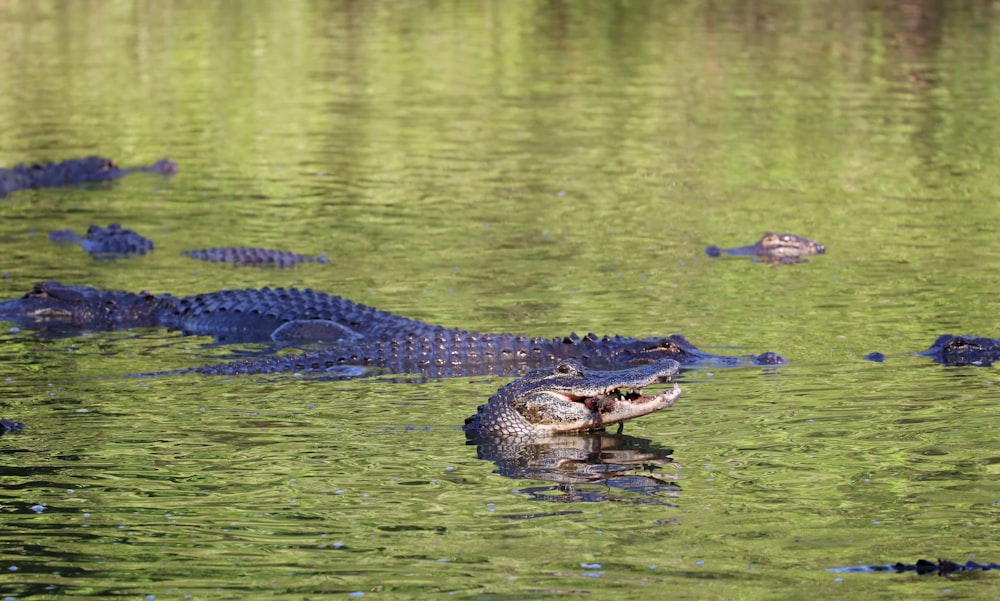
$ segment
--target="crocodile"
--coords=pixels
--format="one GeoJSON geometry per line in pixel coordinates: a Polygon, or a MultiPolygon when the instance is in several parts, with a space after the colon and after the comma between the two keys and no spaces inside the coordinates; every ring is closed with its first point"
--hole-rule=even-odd
{"type": "Polygon", "coordinates": [[[323,343],[321,350],[278,356],[263,356],[187,370],[210,375],[224,375],[315,371],[341,374],[345,366],[437,377],[487,373],[518,374],[525,368],[551,365],[563,358],[576,358],[592,368],[616,369],[670,358],[686,366],[701,364],[724,366],[785,364],[785,358],[770,352],[742,357],[713,355],[700,350],[681,335],[647,339],[594,335],[545,338],[506,333],[482,333],[428,324],[317,291],[291,288],[225,290],[185,297],[144,292],[111,291],[50,281],[39,283],[20,298],[0,302],[0,319],[52,336],[68,336],[82,332],[159,326],[187,334],[211,336],[221,343],[276,343],[280,345],[323,343]]]}
{"type": "Polygon", "coordinates": [[[152,241],[131,229],[123,228],[117,223],[111,223],[106,228],[95,225],[90,225],[87,232],[84,236],[80,236],[71,230],[66,229],[49,232],[49,239],[58,242],[70,242],[78,244],[88,253],[97,258],[110,258],[118,256],[133,254],[142,255],[152,251],[155,246],[152,241]]]}
{"type": "Polygon", "coordinates": [[[58,163],[49,163],[20,164],[10,169],[0,168],[0,197],[23,189],[75,185],[83,183],[118,179],[135,172],[147,172],[170,176],[178,172],[178,165],[168,158],[161,159],[150,165],[125,168],[119,166],[113,160],[95,156],[90,156],[80,159],[71,159],[58,163]]]}
{"type": "Polygon", "coordinates": [[[898,573],[915,572],[920,575],[935,574],[941,576],[946,576],[960,572],[1000,570],[1000,563],[978,563],[971,560],[963,563],[959,563],[946,559],[938,559],[937,562],[919,558],[916,563],[910,564],[904,563],[849,566],[837,568],[828,568],[827,571],[838,573],[869,572],[893,572],[898,573]]]}
{"type": "Polygon", "coordinates": [[[806,262],[802,257],[821,254],[825,254],[825,246],[815,241],[792,234],[779,234],[772,232],[767,232],[756,244],[740,247],[723,249],[717,246],[708,246],[705,250],[707,255],[711,257],[718,257],[724,254],[730,255],[758,257],[767,262],[793,263],[806,262]]]}
{"type": "Polygon", "coordinates": [[[615,371],[590,370],[577,360],[563,359],[553,366],[535,369],[500,389],[484,404],[479,406],[476,413],[465,420],[464,428],[468,435],[478,436],[531,438],[548,434],[601,430],[610,425],[648,414],[673,405],[682,392],[678,386],[654,396],[641,395],[642,388],[656,382],[668,381],[679,372],[680,363],[668,359],[633,368],[615,371]]]}
{"type": "Polygon", "coordinates": [[[995,361],[1000,360],[1000,339],[994,339],[972,335],[956,336],[949,334],[941,334],[928,349],[919,354],[932,358],[935,362],[952,366],[969,365],[990,366],[995,361]]]}

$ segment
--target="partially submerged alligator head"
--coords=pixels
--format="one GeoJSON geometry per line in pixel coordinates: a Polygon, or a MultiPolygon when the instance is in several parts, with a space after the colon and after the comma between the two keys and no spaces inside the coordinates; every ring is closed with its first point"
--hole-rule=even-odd
{"type": "Polygon", "coordinates": [[[24,423],[12,421],[5,418],[0,418],[0,436],[7,433],[12,432],[18,432],[22,431],[25,427],[24,423]]]}
{"type": "Polygon", "coordinates": [[[62,335],[84,331],[98,331],[149,326],[153,320],[176,300],[168,295],[155,296],[150,294],[99,290],[87,286],[65,285],[55,281],[39,282],[20,298],[0,302],[0,320],[9,320],[30,328],[62,335]]]}
{"type": "Polygon", "coordinates": [[[49,239],[57,242],[71,242],[79,244],[84,250],[96,258],[109,258],[117,256],[133,254],[143,255],[153,250],[154,246],[152,241],[131,229],[123,228],[117,223],[111,223],[106,228],[95,225],[90,225],[85,236],[80,236],[71,230],[58,230],[50,232],[49,239]]]}
{"type": "Polygon", "coordinates": [[[764,261],[789,263],[796,263],[806,261],[801,257],[825,253],[825,246],[810,239],[792,234],[779,234],[772,232],[767,232],[756,244],[740,247],[724,249],[714,245],[706,248],[706,254],[711,257],[719,257],[724,253],[730,255],[761,257],[764,261]]]}
{"type": "Polygon", "coordinates": [[[642,395],[640,389],[653,383],[667,381],[677,373],[680,366],[675,360],[665,360],[635,368],[617,371],[602,371],[585,368],[578,360],[564,360],[552,367],[532,370],[523,377],[503,387],[484,404],[477,408],[477,413],[465,420],[465,431],[475,436],[526,437],[559,433],[596,430],[672,406],[680,395],[680,388],[675,384],[673,388],[654,396],[642,395]]]}
{"type": "Polygon", "coordinates": [[[177,174],[178,168],[176,163],[166,158],[159,160],[151,165],[128,168],[122,168],[110,159],[94,156],[90,156],[82,159],[72,159],[57,163],[48,163],[20,164],[10,169],[0,168],[0,197],[22,189],[75,185],[79,183],[111,180],[121,178],[133,172],[147,172],[168,175],[177,174]]]}
{"type": "Polygon", "coordinates": [[[927,356],[939,363],[946,365],[973,365],[990,366],[994,362],[1000,360],[1000,339],[994,339],[972,335],[956,336],[949,334],[941,334],[927,350],[923,351],[920,355],[927,356]]]}

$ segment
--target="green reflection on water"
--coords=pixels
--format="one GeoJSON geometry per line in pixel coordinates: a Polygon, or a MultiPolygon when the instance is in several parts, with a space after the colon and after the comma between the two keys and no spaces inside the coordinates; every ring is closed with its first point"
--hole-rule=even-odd
{"type": "Polygon", "coordinates": [[[4,415],[30,423],[26,433],[4,437],[1,592],[17,596],[302,597],[358,591],[401,598],[446,591],[469,597],[578,596],[732,598],[895,598],[948,590],[969,597],[996,597],[993,575],[942,580],[867,574],[832,575],[822,568],[937,557],[997,561],[996,384],[992,369],[945,369],[913,356],[944,330],[996,336],[997,303],[988,275],[997,262],[995,9],[983,3],[874,5],[863,3],[429,3],[422,2],[76,3],[0,2],[0,164],[101,153],[132,165],[171,155],[182,167],[173,180],[138,175],[105,187],[20,192],[0,201],[5,299],[44,279],[181,294],[245,286],[308,285],[434,323],[556,336],[573,330],[645,336],[681,332],[701,346],[781,351],[793,364],[774,373],[749,370],[689,372],[677,407],[628,425],[626,432],[673,451],[680,490],[672,506],[537,502],[519,491],[539,482],[506,479],[465,444],[459,426],[504,380],[415,383],[193,378],[122,380],[119,374],[189,366],[229,352],[154,330],[45,342],[22,332],[3,337],[4,415]],[[120,221],[156,240],[156,253],[134,260],[103,263],[45,241],[45,231],[120,221]],[[791,268],[704,257],[705,245],[749,245],[767,230],[789,230],[821,240],[830,254],[791,268]],[[179,250],[215,245],[269,246],[332,257],[333,264],[279,272],[217,267],[178,257],[179,250]],[[859,359],[874,349],[890,356],[879,366],[859,359]]]}

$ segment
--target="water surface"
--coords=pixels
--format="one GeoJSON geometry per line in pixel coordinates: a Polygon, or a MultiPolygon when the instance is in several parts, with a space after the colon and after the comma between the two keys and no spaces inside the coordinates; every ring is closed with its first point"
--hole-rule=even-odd
{"type": "Polygon", "coordinates": [[[61,3],[0,1],[0,165],[100,154],[132,166],[169,156],[181,165],[175,178],[137,174],[114,184],[17,192],[0,200],[0,297],[17,297],[41,279],[180,295],[247,286],[309,286],[435,324],[551,336],[590,332],[642,336],[681,334],[717,353],[780,352],[791,362],[781,369],[704,369],[685,373],[677,406],[627,425],[628,443],[651,452],[662,487],[648,494],[589,483],[559,490],[547,479],[511,479],[465,444],[461,421],[507,380],[487,377],[414,382],[372,379],[338,382],[288,376],[123,378],[122,374],[192,366],[244,351],[157,330],[90,334],[56,341],[13,330],[0,337],[1,415],[29,423],[24,433],[4,436],[0,594],[15,598],[310,598],[324,596],[594,597],[719,599],[997,597],[993,573],[944,579],[909,575],[829,573],[825,568],[941,557],[998,561],[997,380],[993,368],[945,368],[915,355],[943,332],[1000,336],[991,273],[999,263],[996,141],[1000,112],[996,8],[987,3],[614,3],[256,2],[61,3]],[[46,240],[49,230],[119,222],[154,239],[157,250],[142,258],[104,262],[46,240]],[[790,231],[823,241],[828,253],[793,267],[706,256],[703,247],[749,245],[767,231],[790,231]],[[217,266],[181,257],[180,250],[233,244],[329,255],[332,263],[279,271],[217,266]],[[861,359],[873,350],[888,355],[881,365],[861,359]]]}

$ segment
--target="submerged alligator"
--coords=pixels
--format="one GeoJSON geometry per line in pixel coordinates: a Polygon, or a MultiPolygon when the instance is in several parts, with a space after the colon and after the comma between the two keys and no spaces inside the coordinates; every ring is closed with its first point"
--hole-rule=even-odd
{"type": "Polygon", "coordinates": [[[98,258],[108,258],[116,256],[132,254],[142,255],[153,250],[154,246],[152,241],[131,229],[123,228],[117,223],[111,223],[106,228],[94,225],[90,225],[85,235],[81,236],[68,229],[53,231],[49,233],[49,239],[58,242],[69,242],[79,244],[84,251],[98,258]]]}
{"type": "Polygon", "coordinates": [[[0,168],[0,197],[23,189],[77,185],[83,183],[118,179],[135,172],[147,172],[170,176],[178,172],[178,165],[166,157],[150,165],[127,168],[122,168],[110,159],[94,156],[81,159],[72,159],[57,163],[48,163],[20,164],[10,169],[0,168]]]}
{"type": "Polygon", "coordinates": [[[328,263],[329,259],[324,252],[317,256],[310,256],[284,251],[272,249],[248,247],[217,247],[190,251],[182,251],[181,254],[196,259],[210,262],[285,268],[301,263],[328,263]]]}
{"type": "Polygon", "coordinates": [[[821,254],[825,254],[825,246],[810,239],[792,234],[779,234],[772,232],[767,232],[756,244],[740,247],[724,249],[714,245],[706,248],[706,254],[711,257],[718,257],[723,254],[742,256],[753,256],[769,262],[793,263],[806,262],[802,257],[821,254]]]}
{"type": "Polygon", "coordinates": [[[946,365],[958,366],[963,365],[973,365],[990,366],[994,362],[1000,360],[1000,339],[994,339],[972,335],[956,336],[949,334],[941,334],[927,350],[923,351],[920,355],[929,357],[936,362],[946,365]]]}
{"type": "Polygon", "coordinates": [[[5,418],[0,418],[0,437],[4,434],[14,432],[14,433],[19,432],[26,426],[24,423],[12,421],[5,418]]]}
{"type": "MultiPolygon", "coordinates": [[[[929,348],[916,355],[928,357],[937,363],[947,366],[990,366],[995,362],[1000,360],[1000,339],[995,339],[972,335],[957,336],[949,334],[941,334],[929,348]]],[[[886,360],[885,354],[880,352],[872,352],[863,356],[865,360],[879,363],[886,360]]]]}
{"type": "Polygon", "coordinates": [[[682,392],[678,386],[654,396],[641,395],[642,388],[657,382],[667,382],[679,372],[680,363],[667,359],[639,367],[615,371],[589,370],[576,360],[562,360],[554,366],[532,370],[519,379],[503,387],[484,404],[479,406],[476,414],[466,419],[464,429],[471,436],[530,438],[557,433],[601,430],[610,425],[648,414],[673,405],[682,392]]]}
{"type": "Polygon", "coordinates": [[[850,566],[838,568],[828,568],[827,571],[839,573],[866,572],[893,572],[897,573],[914,572],[920,575],[935,574],[941,576],[946,576],[960,572],[1000,570],[1000,564],[994,563],[981,564],[970,560],[964,563],[959,563],[946,559],[938,559],[936,562],[924,559],[920,559],[914,564],[899,563],[891,564],[850,566]]]}
{"type": "Polygon", "coordinates": [[[670,358],[686,366],[705,363],[718,366],[786,364],[782,356],[769,352],[744,357],[722,356],[703,352],[680,335],[644,339],[592,335],[543,338],[507,333],[482,333],[424,323],[317,291],[275,288],[221,291],[185,297],[104,290],[49,281],[37,284],[20,298],[0,302],[0,319],[54,336],[68,336],[82,332],[147,327],[163,327],[188,334],[207,335],[226,343],[324,343],[321,350],[281,356],[265,356],[187,370],[212,375],[296,372],[323,372],[357,374],[357,369],[344,371],[344,367],[372,368],[394,373],[422,374],[432,378],[484,373],[520,373],[526,367],[550,366],[562,359],[575,358],[591,368],[618,369],[670,358]]]}
{"type": "MultiPolygon", "coordinates": [[[[111,223],[106,228],[91,224],[86,234],[81,236],[68,229],[49,232],[49,239],[56,242],[70,242],[78,244],[87,252],[96,258],[106,259],[130,255],[143,255],[153,250],[154,245],[151,240],[131,229],[123,228],[117,223],[111,223]]],[[[285,268],[304,262],[323,263],[330,262],[325,254],[313,257],[275,249],[234,247],[219,247],[180,252],[181,254],[202,261],[285,268]]]]}

